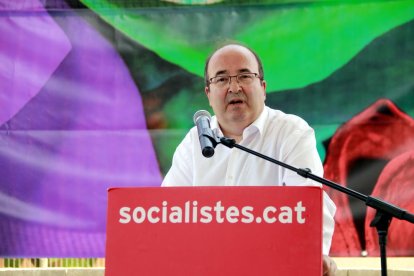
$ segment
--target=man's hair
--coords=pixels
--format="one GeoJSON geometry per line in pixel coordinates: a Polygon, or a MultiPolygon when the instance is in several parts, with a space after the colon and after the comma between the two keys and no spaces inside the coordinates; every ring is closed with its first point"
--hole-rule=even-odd
{"type": "Polygon", "coordinates": [[[227,46],[233,45],[242,47],[250,51],[254,56],[257,62],[258,66],[258,71],[261,82],[264,78],[264,72],[262,62],[256,52],[247,46],[237,42],[231,42],[222,45],[218,47],[210,54],[206,60],[205,64],[204,73],[205,84],[208,88],[210,84],[208,73],[208,68],[210,60],[215,53],[219,50],[227,46]]]}

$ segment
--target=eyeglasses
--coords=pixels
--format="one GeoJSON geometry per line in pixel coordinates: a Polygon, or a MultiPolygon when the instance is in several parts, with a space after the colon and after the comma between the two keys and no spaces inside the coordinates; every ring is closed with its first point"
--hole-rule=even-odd
{"type": "Polygon", "coordinates": [[[220,75],[209,79],[210,83],[220,88],[223,88],[230,84],[232,77],[236,78],[237,82],[242,85],[248,85],[252,83],[255,78],[260,78],[259,74],[255,73],[239,73],[241,74],[233,75],[234,76],[226,75],[220,75]]]}

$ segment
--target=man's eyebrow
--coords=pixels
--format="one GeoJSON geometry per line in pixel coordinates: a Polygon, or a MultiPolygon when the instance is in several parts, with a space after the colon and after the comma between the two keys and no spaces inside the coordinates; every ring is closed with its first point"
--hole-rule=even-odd
{"type": "Polygon", "coordinates": [[[216,72],[215,76],[222,75],[224,75],[228,73],[228,71],[226,70],[221,70],[217,72],[216,72]]]}
{"type": "Polygon", "coordinates": [[[246,68],[244,68],[237,71],[240,73],[250,73],[251,72],[250,69],[246,68]]]}
{"type": "MultiPolygon", "coordinates": [[[[216,72],[215,76],[222,75],[227,75],[228,73],[228,71],[226,70],[221,70],[217,72],[216,72]]],[[[243,69],[239,69],[238,72],[239,73],[250,73],[251,71],[250,69],[246,68],[241,68],[243,69]]]]}

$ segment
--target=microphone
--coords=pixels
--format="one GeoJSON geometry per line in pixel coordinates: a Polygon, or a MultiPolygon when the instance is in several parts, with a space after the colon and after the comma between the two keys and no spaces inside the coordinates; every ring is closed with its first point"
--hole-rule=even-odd
{"type": "Polygon", "coordinates": [[[212,137],[214,137],[213,133],[210,127],[210,122],[211,116],[209,112],[205,110],[199,110],[194,114],[193,119],[194,123],[197,127],[197,129],[199,137],[200,144],[203,156],[208,158],[214,155],[214,147],[212,141],[207,137],[203,135],[206,135],[212,137]]]}

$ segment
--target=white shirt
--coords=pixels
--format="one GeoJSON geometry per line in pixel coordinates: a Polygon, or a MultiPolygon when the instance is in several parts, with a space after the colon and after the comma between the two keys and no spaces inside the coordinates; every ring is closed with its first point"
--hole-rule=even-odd
{"type": "MultiPolygon", "coordinates": [[[[221,144],[217,145],[214,156],[207,158],[202,155],[196,126],[193,127],[175,151],[171,168],[165,177],[162,186],[247,186],[251,185],[258,186],[280,186],[284,185],[291,186],[320,186],[320,184],[300,176],[295,172],[289,170],[236,148],[229,148],[221,144]]],[[[316,148],[316,142],[313,129],[302,119],[298,116],[286,114],[281,111],[271,109],[265,106],[263,111],[256,121],[246,128],[243,132],[243,136],[240,145],[258,152],[297,168],[310,168],[312,173],[319,176],[323,176],[323,167],[316,148]]],[[[335,205],[324,191],[323,226],[323,254],[328,255],[334,228],[334,222],[333,218],[336,209],[335,205]]],[[[214,115],[211,121],[211,129],[217,129],[218,136],[223,136],[214,115]]]]}

